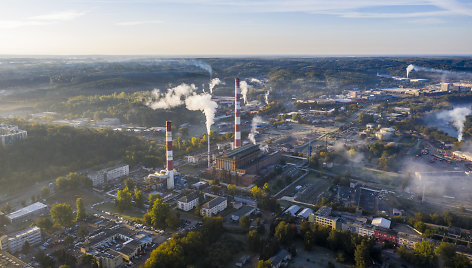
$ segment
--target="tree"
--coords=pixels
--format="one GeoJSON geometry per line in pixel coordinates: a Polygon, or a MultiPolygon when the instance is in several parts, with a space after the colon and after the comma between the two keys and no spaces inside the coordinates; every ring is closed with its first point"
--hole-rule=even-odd
{"type": "Polygon", "coordinates": [[[154,203],[157,198],[160,198],[160,195],[156,193],[157,194],[149,194],[148,199],[148,203],[150,207],[151,209],[154,203]]]}
{"type": "Polygon", "coordinates": [[[132,195],[130,192],[128,187],[126,187],[122,190],[118,190],[117,192],[117,196],[115,202],[115,204],[121,212],[122,211],[130,208],[132,204],[132,195]]]}
{"type": "Polygon", "coordinates": [[[272,266],[272,264],[270,260],[259,260],[256,267],[259,268],[271,268],[272,266]]]}
{"type": "Polygon", "coordinates": [[[254,251],[252,252],[257,252],[260,250],[261,244],[261,238],[259,234],[256,230],[250,230],[248,234],[248,239],[247,241],[249,250],[254,251]]]}
{"type": "Polygon", "coordinates": [[[428,241],[424,241],[422,242],[418,242],[415,244],[414,253],[419,257],[419,261],[421,266],[432,266],[434,257],[434,247],[432,243],[428,241]]]}
{"type": "Polygon", "coordinates": [[[60,265],[59,268],[70,268],[70,266],[68,265],[60,265]]]}
{"type": "Polygon", "coordinates": [[[142,208],[144,205],[144,197],[142,191],[137,188],[135,188],[134,191],[134,199],[135,203],[138,208],[142,208]]]}
{"type": "Polygon", "coordinates": [[[358,118],[359,125],[360,124],[365,125],[365,124],[374,122],[374,120],[373,115],[364,113],[359,113],[358,118]]]}
{"type": "Polygon", "coordinates": [[[42,198],[44,198],[48,196],[50,192],[49,187],[45,186],[43,186],[40,191],[40,194],[42,198]]]}
{"type": "Polygon", "coordinates": [[[84,265],[87,267],[96,268],[98,268],[98,263],[97,259],[93,256],[89,254],[83,254],[79,259],[79,264],[84,265]]]}
{"type": "Polygon", "coordinates": [[[369,253],[369,249],[364,239],[361,243],[362,244],[357,245],[355,251],[354,256],[355,260],[355,264],[357,268],[367,268],[369,265],[369,258],[370,260],[369,253]]]}
{"type": "Polygon", "coordinates": [[[263,191],[257,186],[253,186],[255,187],[251,188],[251,193],[254,198],[258,200],[263,197],[263,191]]]}
{"type": "Polygon", "coordinates": [[[237,191],[236,185],[232,184],[228,184],[227,187],[228,194],[233,195],[235,195],[237,191]]]}
{"type": "Polygon", "coordinates": [[[152,224],[155,228],[164,229],[166,226],[166,219],[170,211],[169,207],[166,203],[165,204],[161,198],[157,198],[154,202],[151,212],[151,216],[152,224]]]}
{"type": "Polygon", "coordinates": [[[25,241],[25,242],[22,247],[22,251],[24,254],[28,254],[30,250],[30,245],[28,241],[25,241]]]}
{"type": "Polygon", "coordinates": [[[77,236],[83,238],[89,234],[88,229],[86,225],[83,225],[79,226],[79,227],[77,231],[77,236]]]}
{"type": "Polygon", "coordinates": [[[56,204],[52,207],[50,211],[50,215],[53,220],[54,224],[59,225],[57,226],[65,227],[70,226],[73,222],[74,217],[73,215],[72,208],[69,204],[63,203],[59,203],[61,204],[56,204]]]}
{"type": "Polygon", "coordinates": [[[169,228],[174,228],[178,226],[180,221],[179,222],[179,217],[174,213],[169,213],[166,218],[165,221],[166,226],[171,227],[169,228]]]}
{"type": "Polygon", "coordinates": [[[38,251],[38,252],[35,256],[36,260],[39,262],[41,267],[44,268],[53,268],[54,266],[54,259],[48,256],[42,251],[38,251]]]}
{"type": "Polygon", "coordinates": [[[76,201],[76,221],[83,220],[86,216],[85,208],[84,203],[82,198],[77,198],[76,201]]]}
{"type": "Polygon", "coordinates": [[[69,235],[64,238],[64,242],[66,245],[70,245],[73,244],[74,240],[75,239],[71,236],[69,235]]]}
{"type": "Polygon", "coordinates": [[[281,244],[289,244],[293,239],[296,234],[296,227],[290,224],[283,221],[282,221],[276,226],[274,236],[281,244]]]}
{"type": "Polygon", "coordinates": [[[50,217],[38,217],[38,219],[36,221],[36,225],[42,229],[46,230],[50,230],[48,229],[52,228],[53,224],[49,218],[50,217]]]}
{"type": "Polygon", "coordinates": [[[57,259],[58,263],[61,263],[62,265],[66,265],[70,266],[75,267],[77,260],[72,253],[62,248],[59,249],[55,250],[51,255],[55,257],[57,259]]]}
{"type": "Polygon", "coordinates": [[[135,186],[135,185],[134,181],[130,178],[126,178],[124,181],[125,188],[127,188],[130,190],[128,191],[133,191],[135,186]]]}
{"type": "Polygon", "coordinates": [[[250,225],[250,220],[248,216],[242,216],[240,219],[239,223],[240,223],[241,228],[245,231],[247,231],[249,229],[250,225]]]}
{"type": "Polygon", "coordinates": [[[456,256],[456,251],[455,246],[449,243],[443,242],[437,246],[435,250],[435,254],[438,258],[439,263],[441,268],[442,267],[453,267],[454,265],[454,259],[456,256]]]}

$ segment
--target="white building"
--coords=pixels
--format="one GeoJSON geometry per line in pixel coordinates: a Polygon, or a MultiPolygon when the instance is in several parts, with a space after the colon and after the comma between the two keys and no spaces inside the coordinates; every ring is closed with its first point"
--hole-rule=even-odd
{"type": "Polygon", "coordinates": [[[95,187],[104,185],[111,181],[121,177],[128,176],[129,174],[129,165],[119,165],[109,168],[103,169],[98,171],[90,172],[86,175],[92,180],[94,188],[95,187]]]}
{"type": "Polygon", "coordinates": [[[391,140],[395,135],[395,129],[391,128],[382,128],[376,133],[375,134],[376,138],[383,141],[386,140],[391,140]]]}
{"type": "Polygon", "coordinates": [[[292,216],[296,216],[296,214],[300,209],[301,208],[297,205],[293,205],[291,206],[284,211],[284,214],[288,214],[288,213],[292,216]]]}
{"type": "Polygon", "coordinates": [[[189,211],[198,205],[199,201],[199,198],[197,193],[195,192],[193,192],[180,198],[177,203],[178,203],[178,208],[185,211],[189,211]]]}
{"type": "Polygon", "coordinates": [[[25,243],[25,242],[29,242],[30,246],[35,246],[41,243],[41,231],[39,227],[35,226],[25,230],[9,235],[5,235],[0,238],[0,249],[13,253],[20,251],[25,243]]]}
{"type": "Polygon", "coordinates": [[[453,155],[456,157],[464,159],[468,161],[472,161],[472,154],[468,152],[455,151],[454,150],[453,155]]]}
{"type": "Polygon", "coordinates": [[[314,212],[313,211],[311,208],[305,208],[300,212],[298,213],[297,217],[304,218],[304,219],[308,219],[309,215],[314,212]]]}
{"type": "Polygon", "coordinates": [[[217,214],[227,208],[227,198],[221,197],[216,197],[214,198],[208,202],[202,205],[200,212],[201,215],[204,216],[210,217],[217,214]]]}
{"type": "Polygon", "coordinates": [[[13,144],[14,143],[27,137],[27,131],[21,130],[16,126],[10,125],[0,124],[0,144],[5,145],[13,144]]]}
{"type": "Polygon", "coordinates": [[[390,228],[391,222],[390,220],[380,217],[376,218],[375,217],[372,221],[372,225],[385,228],[388,229],[390,228]]]}
{"type": "Polygon", "coordinates": [[[13,212],[7,215],[8,220],[12,223],[19,223],[34,216],[42,215],[48,211],[48,206],[40,202],[37,202],[30,205],[19,210],[13,212]]]}

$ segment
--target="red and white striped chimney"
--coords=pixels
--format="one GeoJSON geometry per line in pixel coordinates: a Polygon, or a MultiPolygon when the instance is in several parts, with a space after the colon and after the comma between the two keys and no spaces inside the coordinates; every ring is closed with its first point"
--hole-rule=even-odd
{"type": "Polygon", "coordinates": [[[238,148],[241,147],[241,138],[240,119],[240,101],[241,95],[240,82],[239,78],[235,78],[235,131],[234,148],[238,148]]]}
{"type": "Polygon", "coordinates": [[[171,128],[172,122],[170,121],[166,121],[166,170],[168,171],[172,171],[173,169],[173,158],[172,139],[172,132],[171,128]]]}

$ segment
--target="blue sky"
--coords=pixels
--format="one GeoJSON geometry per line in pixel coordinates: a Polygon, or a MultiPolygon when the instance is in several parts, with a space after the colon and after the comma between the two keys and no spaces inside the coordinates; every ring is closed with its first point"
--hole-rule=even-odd
{"type": "Polygon", "coordinates": [[[472,0],[306,0],[241,0],[235,1],[219,0],[57,0],[1,0],[0,5],[0,54],[71,55],[97,54],[110,55],[302,55],[416,55],[420,54],[457,55],[472,55],[472,0]]]}

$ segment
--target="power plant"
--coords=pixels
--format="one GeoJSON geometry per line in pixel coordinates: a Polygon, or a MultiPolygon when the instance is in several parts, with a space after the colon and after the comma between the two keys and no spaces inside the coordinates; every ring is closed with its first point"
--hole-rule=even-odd
{"type": "Polygon", "coordinates": [[[171,125],[172,127],[172,122],[168,121],[166,121],[166,166],[167,184],[167,189],[173,189],[174,187],[174,177],[173,160],[172,139],[172,132],[171,125]]]}
{"type": "Polygon", "coordinates": [[[236,149],[240,147],[241,147],[241,142],[240,115],[240,101],[241,95],[240,82],[239,78],[235,78],[235,129],[234,148],[236,149]]]}

